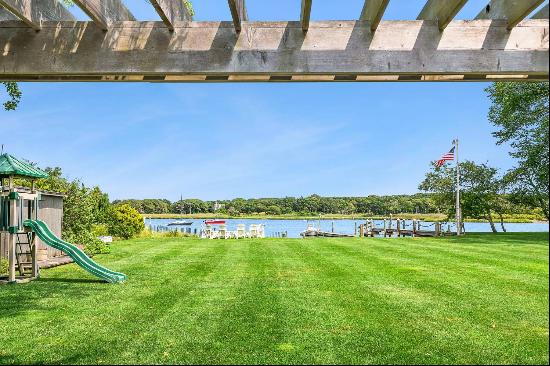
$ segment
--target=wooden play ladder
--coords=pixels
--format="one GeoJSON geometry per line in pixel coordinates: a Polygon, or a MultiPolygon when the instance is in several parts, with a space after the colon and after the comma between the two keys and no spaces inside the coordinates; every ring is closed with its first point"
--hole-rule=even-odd
{"type": "Polygon", "coordinates": [[[26,233],[17,233],[16,236],[17,239],[16,244],[16,253],[17,267],[19,272],[21,276],[32,273],[32,261],[31,257],[32,253],[32,238],[33,232],[28,232],[26,233]]]}

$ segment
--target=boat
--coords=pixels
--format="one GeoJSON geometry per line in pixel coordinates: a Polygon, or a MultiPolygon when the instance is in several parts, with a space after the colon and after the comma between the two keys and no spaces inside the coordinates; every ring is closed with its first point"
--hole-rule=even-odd
{"type": "Polygon", "coordinates": [[[318,228],[316,228],[312,225],[310,224],[305,231],[301,232],[300,234],[303,238],[308,237],[322,237],[343,238],[350,238],[355,237],[355,235],[349,234],[338,233],[332,232],[322,231],[318,228]]]}
{"type": "Polygon", "coordinates": [[[206,225],[222,225],[226,223],[226,220],[220,219],[207,219],[209,220],[205,220],[204,223],[206,225]]]}
{"type": "Polygon", "coordinates": [[[189,221],[185,221],[177,220],[173,222],[167,224],[167,226],[189,226],[193,224],[193,222],[189,221]]]}

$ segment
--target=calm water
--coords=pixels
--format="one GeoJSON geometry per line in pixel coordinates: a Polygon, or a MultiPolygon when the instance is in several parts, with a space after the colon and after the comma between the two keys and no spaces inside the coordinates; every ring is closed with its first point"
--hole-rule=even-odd
{"type": "MultiPolygon", "coordinates": [[[[317,227],[319,221],[295,220],[270,220],[226,219],[228,230],[236,230],[238,224],[245,224],[247,229],[250,224],[261,224],[265,225],[265,232],[267,237],[274,236],[276,233],[287,232],[289,237],[296,238],[300,237],[298,234],[307,228],[308,223],[313,224],[317,227]]],[[[365,220],[320,220],[321,229],[325,231],[331,231],[334,224],[334,231],[340,233],[353,234],[355,230],[355,225],[359,226],[365,220]]],[[[505,226],[508,232],[549,232],[549,223],[507,223],[505,226]]],[[[465,223],[466,232],[491,232],[490,225],[487,223],[465,223]]],[[[146,226],[164,226],[175,220],[171,219],[145,219],[146,226]]],[[[196,227],[199,231],[203,226],[203,219],[191,219],[193,225],[183,227],[186,228],[191,227],[193,231],[196,227]]],[[[377,226],[383,227],[382,221],[376,221],[377,226]]],[[[497,224],[497,230],[501,231],[500,224],[497,224]]],[[[450,230],[455,230],[453,225],[450,230]]],[[[444,226],[445,231],[448,226],[444,226]]],[[[433,228],[425,230],[433,230],[433,228]]]]}

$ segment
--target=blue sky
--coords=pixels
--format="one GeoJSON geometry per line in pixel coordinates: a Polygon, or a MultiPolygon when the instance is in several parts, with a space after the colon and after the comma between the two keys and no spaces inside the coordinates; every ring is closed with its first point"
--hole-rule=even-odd
{"type": "MultiPolygon", "coordinates": [[[[68,177],[81,179],[89,185],[98,185],[113,198],[165,198],[176,200],[180,196],[207,199],[296,196],[314,194],[340,196],[414,193],[432,161],[449,149],[453,138],[458,136],[462,140],[461,153],[463,158],[489,163],[503,169],[512,166],[505,147],[496,145],[491,133],[493,129],[486,117],[489,106],[484,83],[376,83],[162,84],[26,83],[21,85],[24,93],[23,101],[16,112],[0,112],[0,119],[3,131],[1,141],[8,152],[46,166],[61,166],[68,177]]],[[[250,20],[288,20],[298,18],[300,0],[283,0],[277,1],[247,0],[250,20]]],[[[362,1],[352,0],[339,2],[314,0],[312,19],[355,19],[360,12],[362,1]]],[[[195,0],[196,20],[230,20],[225,0],[195,0]]],[[[422,7],[423,1],[392,0],[383,19],[413,19],[422,7]]],[[[158,19],[152,7],[143,0],[125,0],[138,19],[158,19]]],[[[472,18],[485,5],[484,1],[470,0],[457,18],[472,18]]]]}

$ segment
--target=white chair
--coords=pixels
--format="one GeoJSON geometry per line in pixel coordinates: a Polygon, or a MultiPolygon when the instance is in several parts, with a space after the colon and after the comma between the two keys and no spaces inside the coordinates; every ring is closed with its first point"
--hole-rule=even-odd
{"type": "Polygon", "coordinates": [[[237,225],[236,238],[238,239],[247,237],[246,236],[246,232],[245,225],[243,224],[239,224],[237,225]]]}
{"type": "Polygon", "coordinates": [[[265,225],[261,224],[260,223],[257,227],[258,238],[265,238],[265,225]]]}
{"type": "Polygon", "coordinates": [[[229,238],[228,237],[228,233],[226,225],[220,225],[218,232],[218,238],[225,239],[229,238]]]}
{"type": "Polygon", "coordinates": [[[256,224],[251,224],[249,228],[249,237],[252,238],[256,238],[258,237],[258,233],[257,226],[256,224]]]}
{"type": "Polygon", "coordinates": [[[206,225],[206,228],[201,233],[201,238],[211,238],[212,232],[212,227],[210,225],[206,225]]]}

